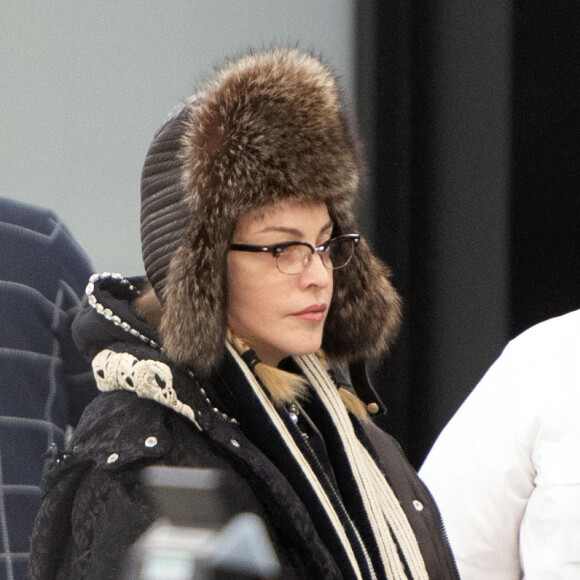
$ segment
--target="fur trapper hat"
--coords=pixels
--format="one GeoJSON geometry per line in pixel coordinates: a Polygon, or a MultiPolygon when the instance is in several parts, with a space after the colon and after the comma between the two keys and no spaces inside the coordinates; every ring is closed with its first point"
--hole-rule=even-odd
{"type": "MultiPolygon", "coordinates": [[[[239,217],[273,203],[293,200],[310,203],[325,203],[335,226],[334,234],[358,232],[353,210],[361,175],[359,146],[343,110],[335,78],[319,60],[294,49],[279,49],[250,55],[228,63],[198,95],[189,99],[158,131],[148,151],[142,175],[142,251],[147,275],[164,307],[159,329],[166,354],[179,363],[191,365],[201,373],[209,373],[223,356],[227,322],[227,252],[239,217]]],[[[334,272],[334,295],[325,328],[323,347],[328,357],[344,362],[377,357],[384,353],[399,327],[400,300],[389,280],[390,273],[362,238],[349,265],[334,272]]]]}

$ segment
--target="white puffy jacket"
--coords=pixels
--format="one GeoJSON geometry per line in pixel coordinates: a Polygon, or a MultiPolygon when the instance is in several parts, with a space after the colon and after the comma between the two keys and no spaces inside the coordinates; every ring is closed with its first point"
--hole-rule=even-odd
{"type": "Polygon", "coordinates": [[[445,428],[435,443],[420,472],[439,505],[463,580],[554,580],[580,578],[580,310],[534,326],[510,342],[445,428]]]}

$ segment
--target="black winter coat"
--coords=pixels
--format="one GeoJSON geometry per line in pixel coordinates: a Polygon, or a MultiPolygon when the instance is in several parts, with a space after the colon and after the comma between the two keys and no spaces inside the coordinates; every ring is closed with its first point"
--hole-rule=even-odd
{"type": "MultiPolygon", "coordinates": [[[[193,420],[163,404],[121,389],[103,393],[87,408],[76,431],[70,450],[55,453],[44,487],[44,501],[36,523],[30,566],[31,580],[101,580],[116,579],[129,547],[156,520],[155,510],[141,480],[141,470],[148,465],[216,467],[224,471],[240,509],[257,513],[265,522],[283,568],[282,578],[313,579],[353,578],[353,572],[318,513],[317,503],[272,431],[251,398],[244,396],[246,379],[229,355],[214,375],[202,384],[189,369],[173,366],[155,345],[155,333],[130,310],[127,286],[104,286],[98,300],[120,314],[116,321],[90,308],[77,320],[77,330],[91,339],[81,344],[91,358],[105,347],[113,352],[129,353],[138,361],[155,361],[168,364],[179,403],[194,411],[193,420]],[[133,334],[121,325],[130,319],[133,334]]],[[[443,532],[439,514],[428,492],[401,452],[396,442],[372,423],[352,419],[357,435],[380,467],[399,500],[417,538],[430,578],[445,580],[459,577],[443,532]]],[[[363,538],[368,534],[364,521],[358,519],[357,494],[347,473],[343,473],[337,444],[326,431],[315,399],[304,404],[304,417],[296,426],[286,412],[281,412],[284,421],[296,432],[296,442],[301,446],[306,433],[313,464],[344,517],[345,530],[353,521],[363,538]]]]}

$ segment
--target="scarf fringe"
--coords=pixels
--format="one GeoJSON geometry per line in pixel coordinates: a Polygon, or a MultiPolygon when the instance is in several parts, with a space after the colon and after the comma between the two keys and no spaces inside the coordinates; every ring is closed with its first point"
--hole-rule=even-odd
{"type": "Polygon", "coordinates": [[[381,554],[381,560],[389,578],[396,580],[408,580],[404,565],[399,556],[399,547],[413,580],[428,580],[428,574],[414,533],[405,513],[389,484],[371,456],[356,436],[351,421],[333,382],[320,363],[314,355],[303,355],[295,359],[323,403],[327,408],[342,441],[349,461],[351,471],[356,482],[381,554]]]}

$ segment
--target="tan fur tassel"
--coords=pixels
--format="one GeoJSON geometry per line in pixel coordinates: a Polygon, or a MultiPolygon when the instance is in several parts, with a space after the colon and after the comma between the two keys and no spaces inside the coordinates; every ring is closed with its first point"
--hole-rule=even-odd
{"type": "MultiPolygon", "coordinates": [[[[275,405],[282,406],[307,396],[307,386],[305,380],[299,376],[266,364],[259,361],[254,367],[254,371],[256,375],[268,390],[275,405]]],[[[227,338],[231,343],[240,355],[250,349],[243,339],[236,336],[228,329],[227,334],[227,338]]]]}
{"type": "Polygon", "coordinates": [[[135,300],[134,305],[135,309],[140,316],[144,318],[157,328],[161,319],[162,313],[162,306],[152,286],[148,286],[139,297],[135,300]]]}
{"type": "Polygon", "coordinates": [[[369,416],[366,407],[362,401],[355,394],[343,387],[340,387],[338,391],[343,403],[348,411],[358,418],[364,421],[369,421],[369,416]]]}

